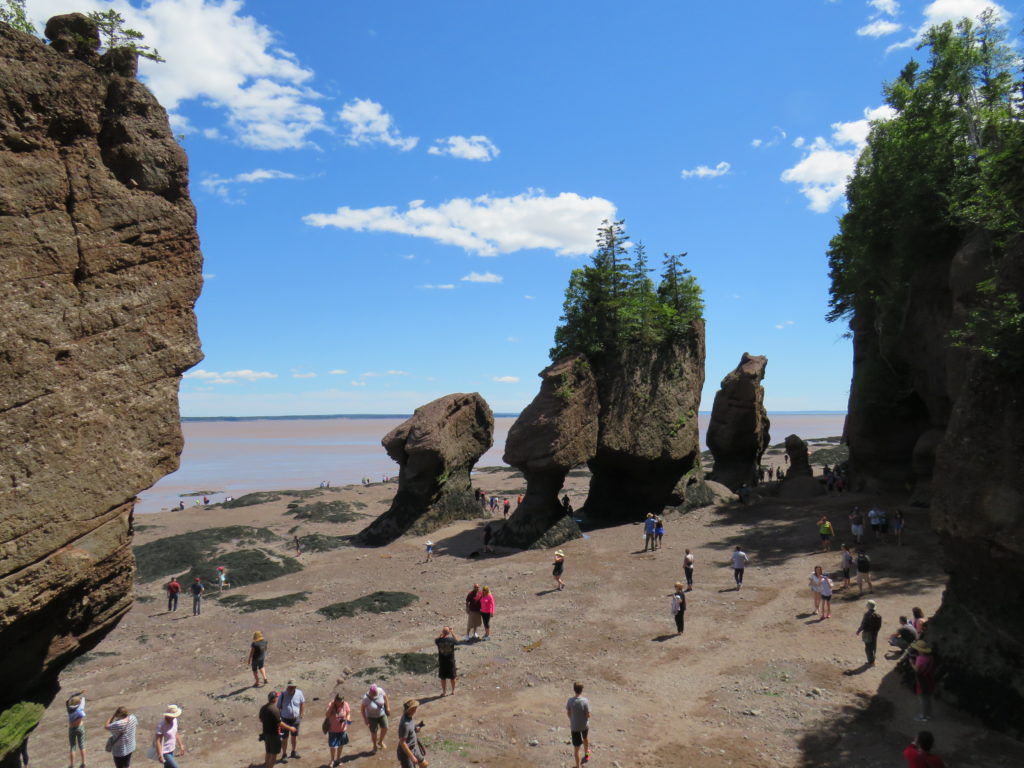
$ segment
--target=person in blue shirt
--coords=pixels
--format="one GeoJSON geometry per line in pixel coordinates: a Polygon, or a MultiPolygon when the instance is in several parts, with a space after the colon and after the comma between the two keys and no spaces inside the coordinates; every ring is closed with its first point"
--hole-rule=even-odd
{"type": "Polygon", "coordinates": [[[647,552],[649,548],[653,552],[656,548],[655,540],[656,524],[656,520],[653,514],[648,513],[644,525],[645,543],[643,552],[647,552]]]}

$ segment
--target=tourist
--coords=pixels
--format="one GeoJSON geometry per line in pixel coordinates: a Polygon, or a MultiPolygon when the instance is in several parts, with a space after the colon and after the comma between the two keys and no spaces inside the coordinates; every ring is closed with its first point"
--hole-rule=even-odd
{"type": "MultiPolygon", "coordinates": [[[[295,679],[289,679],[286,688],[280,695],[278,699],[278,705],[283,723],[291,727],[291,750],[290,757],[296,759],[300,757],[297,753],[297,739],[300,731],[302,718],[304,714],[304,706],[305,700],[303,692],[296,687],[295,679]]],[[[287,762],[287,737],[283,737],[280,762],[287,762]]]]}
{"type": "Polygon", "coordinates": [[[489,587],[485,585],[481,588],[480,605],[480,614],[482,619],[485,632],[483,640],[489,639],[490,633],[490,622],[495,612],[495,601],[489,587]]]}
{"type": "Polygon", "coordinates": [[[675,582],[675,591],[671,597],[671,612],[674,618],[678,636],[684,633],[684,621],[686,609],[686,600],[684,590],[684,586],[682,582],[675,582]]]}
{"type": "Polygon", "coordinates": [[[479,584],[474,584],[472,589],[467,595],[465,599],[467,618],[467,631],[466,642],[478,638],[478,630],[482,623],[482,618],[480,610],[481,592],[479,584]]]}
{"type": "Polygon", "coordinates": [[[384,689],[374,683],[369,688],[366,694],[362,697],[360,710],[365,725],[369,728],[374,751],[386,748],[384,740],[388,731],[390,708],[389,699],[384,689]]]}
{"type": "Polygon", "coordinates": [[[170,581],[165,586],[165,590],[167,594],[168,603],[167,612],[177,611],[178,605],[179,595],[181,591],[181,586],[176,577],[172,577],[170,581]]]}
{"type": "Polygon", "coordinates": [[[350,706],[341,693],[336,693],[326,710],[325,715],[331,768],[335,768],[341,764],[342,753],[345,746],[349,741],[347,730],[350,720],[351,710],[350,706]]]}
{"type": "Polygon", "coordinates": [[[684,572],[687,585],[687,591],[691,591],[693,587],[693,575],[695,558],[689,549],[685,549],[684,564],[684,572]]]}
{"type": "Polygon", "coordinates": [[[570,516],[571,517],[573,510],[568,494],[564,494],[561,501],[563,510],[566,516],[570,516]]]}
{"type": "Polygon", "coordinates": [[[909,768],[945,768],[944,763],[940,757],[931,753],[934,743],[934,737],[932,733],[927,731],[920,731],[911,743],[904,750],[903,755],[909,768]]]}
{"type": "Polygon", "coordinates": [[[880,538],[881,524],[881,513],[876,506],[872,506],[868,513],[868,517],[869,523],[874,534],[874,538],[877,542],[880,538]]]}
{"type": "Polygon", "coordinates": [[[107,751],[111,753],[115,768],[130,768],[132,756],[136,749],[136,734],[138,723],[136,716],[129,713],[128,709],[122,706],[117,708],[113,715],[107,721],[104,728],[111,733],[107,743],[107,751]]]}
{"type": "Polygon", "coordinates": [[[230,587],[230,584],[227,583],[226,570],[225,566],[218,566],[217,569],[218,589],[219,593],[223,591],[225,587],[230,587]]]}
{"type": "Polygon", "coordinates": [[[489,523],[484,527],[483,534],[483,551],[493,553],[494,551],[491,543],[493,536],[493,531],[491,526],[489,523]]]}
{"type": "Polygon", "coordinates": [[[565,555],[563,550],[557,550],[554,554],[555,559],[553,565],[552,575],[557,585],[557,590],[563,590],[565,586],[562,577],[564,570],[564,565],[565,555]]]}
{"type": "Polygon", "coordinates": [[[416,699],[406,700],[403,706],[403,714],[399,726],[399,740],[397,750],[397,755],[401,768],[410,768],[415,765],[425,768],[429,765],[425,755],[425,750],[418,740],[418,732],[423,727],[423,723],[415,724],[414,719],[419,703],[416,699]]]}
{"type": "Polygon", "coordinates": [[[201,614],[201,605],[203,593],[205,592],[205,588],[201,581],[201,578],[197,576],[194,580],[189,589],[192,596],[192,604],[193,616],[197,616],[201,614]]]}
{"type": "Polygon", "coordinates": [[[282,749],[283,740],[281,730],[294,731],[293,727],[283,723],[277,703],[278,693],[270,692],[266,703],[259,711],[259,715],[262,731],[259,739],[265,743],[265,768],[273,768],[282,749]]]}
{"type": "Polygon", "coordinates": [[[834,534],[834,530],[831,523],[825,515],[822,515],[818,522],[818,530],[821,542],[821,552],[831,551],[831,541],[834,534]]]}
{"type": "Polygon", "coordinates": [[[880,509],[878,518],[879,526],[879,532],[883,543],[886,543],[889,530],[889,521],[888,514],[884,509],[880,509]]]}
{"type": "Polygon", "coordinates": [[[831,601],[833,594],[833,582],[828,574],[822,573],[819,586],[820,598],[820,615],[823,620],[831,618],[831,601]]]}
{"type": "Polygon", "coordinates": [[[914,719],[920,721],[927,721],[931,718],[932,700],[935,688],[935,662],[931,647],[925,640],[917,640],[911,645],[911,649],[917,653],[914,663],[915,681],[915,692],[920,700],[920,712],[914,719]]]}
{"type": "Polygon", "coordinates": [[[654,551],[656,548],[655,540],[656,524],[655,516],[651,513],[647,513],[644,523],[644,553],[649,550],[654,551]]]}
{"type": "Polygon", "coordinates": [[[425,562],[431,562],[433,554],[433,548],[434,546],[432,540],[428,539],[426,542],[426,557],[425,562]]]}
{"type": "Polygon", "coordinates": [[[581,695],[583,690],[583,684],[579,682],[573,682],[574,695],[566,701],[566,712],[568,717],[572,743],[574,751],[575,767],[581,768],[581,763],[589,761],[591,752],[589,745],[589,721],[591,714],[589,701],[581,695]],[[585,755],[581,761],[580,750],[582,745],[585,755]]]}
{"type": "Polygon", "coordinates": [[[859,594],[863,594],[863,587],[865,580],[869,588],[869,592],[873,594],[873,585],[871,579],[871,563],[870,558],[862,548],[858,548],[857,553],[856,560],[859,594]]]}
{"type": "Polygon", "coordinates": [[[452,696],[455,692],[457,675],[455,656],[457,639],[451,627],[444,626],[440,635],[435,640],[438,656],[438,675],[441,681],[442,691],[442,697],[447,695],[447,684],[450,680],[452,696]]]}
{"type": "Polygon", "coordinates": [[[178,768],[175,758],[175,754],[185,755],[186,751],[178,732],[178,719],[183,711],[176,705],[172,704],[167,707],[162,720],[155,731],[154,746],[158,762],[162,763],[169,768],[178,768]]]}
{"type": "Polygon", "coordinates": [[[69,757],[69,767],[73,766],[76,747],[80,758],[80,766],[84,767],[86,763],[86,738],[85,731],[86,705],[85,688],[69,697],[66,702],[68,721],[69,757]]]}
{"type": "Polygon", "coordinates": [[[508,498],[504,498],[503,503],[503,517],[507,519],[509,514],[511,504],[508,498]]]}
{"type": "Polygon", "coordinates": [[[877,637],[882,625],[882,616],[876,612],[876,601],[868,600],[866,604],[866,610],[856,634],[861,637],[865,647],[865,653],[868,666],[874,666],[877,647],[877,637]]]}
{"type": "Polygon", "coordinates": [[[854,561],[854,557],[848,545],[844,543],[841,547],[841,566],[843,574],[843,588],[845,589],[851,586],[850,576],[853,568],[854,561]]]}
{"type": "Polygon", "coordinates": [[[261,631],[255,631],[246,662],[249,665],[254,677],[254,687],[261,687],[260,676],[262,676],[262,684],[267,684],[269,682],[265,667],[265,662],[268,643],[261,631]]]}
{"type": "Polygon", "coordinates": [[[904,514],[901,509],[897,509],[893,518],[893,530],[896,536],[898,546],[902,546],[902,533],[905,526],[905,519],[904,514]]]}
{"type": "Polygon", "coordinates": [[[749,563],[749,559],[745,552],[743,552],[740,546],[736,546],[735,550],[731,556],[732,566],[734,573],[734,577],[737,591],[741,590],[746,565],[749,563]]]}
{"type": "Polygon", "coordinates": [[[812,593],[812,597],[814,605],[813,612],[817,613],[820,607],[821,595],[821,582],[823,578],[823,570],[821,566],[815,566],[812,573],[809,577],[808,582],[809,587],[812,593]]]}
{"type": "Polygon", "coordinates": [[[181,501],[180,499],[178,509],[179,507],[179,511],[183,511],[185,508],[185,503],[182,499],[181,501]]]}
{"type": "Polygon", "coordinates": [[[662,546],[662,540],[665,533],[664,522],[660,516],[656,516],[655,521],[656,521],[655,532],[656,549],[660,549],[662,546]]]}
{"type": "MultiPolygon", "coordinates": [[[[900,616],[898,620],[899,623],[896,632],[889,636],[888,640],[888,644],[898,649],[902,652],[907,650],[914,642],[918,640],[918,634],[913,624],[909,622],[907,616],[900,616]]],[[[902,656],[902,653],[897,655],[902,656]]]]}
{"type": "Polygon", "coordinates": [[[300,556],[302,552],[301,551],[301,542],[299,537],[296,534],[293,538],[293,545],[296,552],[296,556],[300,556]]]}
{"type": "Polygon", "coordinates": [[[927,620],[924,616],[923,610],[919,607],[912,607],[913,625],[919,637],[923,637],[927,620]]]}

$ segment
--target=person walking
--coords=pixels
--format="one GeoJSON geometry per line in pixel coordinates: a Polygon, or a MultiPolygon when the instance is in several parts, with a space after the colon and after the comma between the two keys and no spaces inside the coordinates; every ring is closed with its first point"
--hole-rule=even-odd
{"type": "Polygon", "coordinates": [[[189,589],[192,596],[192,604],[193,616],[197,616],[201,614],[201,604],[203,593],[205,592],[205,588],[201,581],[201,578],[197,576],[194,580],[189,589]]]}
{"type": "Polygon", "coordinates": [[[350,723],[351,707],[340,693],[336,693],[326,710],[325,717],[327,728],[328,746],[330,754],[330,768],[335,768],[341,764],[342,753],[349,740],[347,730],[350,723]]]}
{"type": "Polygon", "coordinates": [[[665,533],[664,520],[659,516],[655,516],[655,539],[656,549],[660,549],[662,546],[662,540],[665,533]]]}
{"type": "Polygon", "coordinates": [[[557,585],[558,590],[563,590],[565,585],[562,579],[564,568],[565,555],[563,550],[556,550],[554,557],[552,575],[557,585]]]}
{"type": "Polygon", "coordinates": [[[483,640],[489,639],[490,633],[490,623],[495,613],[495,601],[492,593],[489,587],[485,585],[481,588],[480,607],[480,614],[482,619],[485,632],[483,640]]]}
{"type": "Polygon", "coordinates": [[[905,525],[905,517],[903,512],[901,509],[897,509],[894,514],[893,519],[893,530],[896,536],[897,543],[898,547],[902,545],[902,535],[905,525]]]}
{"type": "Polygon", "coordinates": [[[821,551],[826,552],[831,550],[831,541],[834,534],[833,526],[826,516],[822,515],[818,522],[818,530],[821,542],[821,551]]]}
{"type": "Polygon", "coordinates": [[[935,687],[935,663],[931,646],[925,641],[919,639],[911,644],[911,649],[917,653],[914,663],[915,683],[915,692],[918,696],[920,701],[920,712],[914,719],[920,721],[927,721],[931,718],[932,706],[932,699],[935,687]]]}
{"type": "Polygon", "coordinates": [[[86,765],[86,736],[85,731],[86,705],[85,688],[77,693],[73,693],[66,701],[66,707],[68,719],[69,759],[69,768],[73,768],[76,746],[79,754],[81,768],[86,765]]]}
{"type": "Polygon", "coordinates": [[[254,687],[261,687],[260,677],[262,676],[262,684],[267,684],[269,681],[266,671],[265,666],[266,655],[268,642],[261,631],[255,631],[253,637],[246,663],[250,668],[254,677],[254,687]]]}
{"type": "Polygon", "coordinates": [[[843,588],[848,589],[851,585],[850,578],[854,563],[854,557],[848,545],[844,543],[841,547],[841,566],[843,574],[843,588]]]}
{"type": "Polygon", "coordinates": [[[682,582],[675,582],[675,591],[671,597],[671,612],[674,618],[678,636],[684,633],[684,621],[686,609],[686,599],[684,590],[684,586],[682,582]]]}
{"type": "Polygon", "coordinates": [[[904,749],[903,754],[909,768],[945,768],[943,760],[931,752],[934,745],[934,735],[928,731],[920,731],[912,742],[904,749]]]}
{"type": "Polygon", "coordinates": [[[574,695],[567,700],[566,708],[574,753],[575,768],[581,768],[581,764],[589,761],[591,754],[589,743],[589,720],[591,716],[589,701],[582,696],[583,684],[579,682],[573,682],[574,695]],[[580,748],[583,747],[584,755],[581,761],[580,748]]]}
{"type": "Polygon", "coordinates": [[[269,691],[266,704],[259,710],[259,717],[261,724],[261,733],[260,740],[264,742],[265,748],[264,768],[273,768],[282,749],[282,731],[293,731],[292,726],[287,725],[282,722],[280,711],[277,705],[278,693],[269,691]]]}
{"type": "Polygon", "coordinates": [[[384,689],[378,685],[372,684],[362,698],[360,709],[364,723],[370,731],[374,751],[387,748],[384,741],[388,730],[390,709],[389,699],[384,689]]]}
{"type": "Polygon", "coordinates": [[[652,513],[648,513],[644,522],[644,534],[645,540],[643,552],[652,551],[656,549],[655,539],[656,525],[656,521],[652,513]]]}
{"type": "Polygon", "coordinates": [[[693,587],[693,580],[694,564],[695,560],[694,556],[689,549],[686,549],[684,559],[684,571],[687,587],[687,591],[691,591],[693,587]]]}
{"type": "Polygon", "coordinates": [[[419,706],[419,702],[413,698],[403,703],[403,714],[399,724],[397,755],[401,768],[411,768],[415,765],[421,768],[427,768],[429,764],[424,747],[419,743],[418,732],[423,727],[423,723],[415,724],[415,715],[419,706]]]}
{"type": "Polygon", "coordinates": [[[821,598],[821,583],[823,575],[823,571],[821,566],[815,566],[812,573],[809,577],[808,582],[809,587],[812,593],[812,597],[814,605],[813,612],[816,614],[819,610],[821,598]]]}
{"type": "Polygon", "coordinates": [[[819,585],[820,603],[820,615],[823,620],[831,618],[831,601],[833,594],[833,582],[828,574],[822,573],[819,585]]]}
{"type": "MultiPolygon", "coordinates": [[[[297,751],[297,740],[301,727],[301,721],[304,714],[304,708],[305,700],[303,692],[297,688],[295,680],[290,678],[287,682],[286,688],[279,696],[278,701],[282,722],[286,725],[291,726],[290,732],[291,740],[291,750],[290,757],[294,759],[301,758],[297,751]]],[[[282,748],[280,762],[287,762],[287,747],[288,737],[283,737],[282,742],[282,748]]]]}
{"type": "Polygon", "coordinates": [[[155,731],[154,744],[157,761],[163,764],[168,768],[179,768],[175,759],[175,754],[184,755],[186,750],[178,732],[179,720],[182,710],[177,705],[171,704],[163,714],[163,718],[155,731]]]}
{"type": "Polygon", "coordinates": [[[467,617],[467,631],[466,642],[470,642],[478,637],[478,630],[482,623],[482,618],[480,610],[480,606],[482,594],[479,584],[474,584],[471,590],[466,596],[465,601],[467,617]]]}
{"type": "Polygon", "coordinates": [[[432,540],[428,539],[425,544],[426,554],[425,562],[431,562],[433,555],[433,548],[434,546],[432,540]]]}
{"type": "Polygon", "coordinates": [[[226,588],[230,588],[230,585],[227,580],[227,574],[225,566],[218,566],[217,568],[218,592],[222,592],[226,588]]]}
{"type": "Polygon", "coordinates": [[[136,716],[130,713],[128,709],[122,706],[117,708],[114,713],[107,721],[104,727],[110,734],[106,747],[112,756],[115,768],[130,768],[132,756],[136,749],[136,735],[138,723],[136,716]]]}
{"type": "Polygon", "coordinates": [[[167,594],[168,602],[167,612],[172,612],[177,610],[178,606],[179,595],[181,591],[181,586],[176,577],[172,577],[170,581],[165,586],[165,590],[167,594]]]}
{"type": "Polygon", "coordinates": [[[503,503],[503,517],[507,520],[510,510],[511,504],[508,498],[504,498],[503,503]]]}
{"type": "Polygon", "coordinates": [[[438,675],[441,681],[442,691],[442,697],[447,696],[447,684],[450,680],[452,696],[455,692],[457,674],[455,656],[457,639],[451,627],[446,626],[442,628],[441,634],[435,640],[438,656],[438,675]]]}
{"type": "Polygon", "coordinates": [[[859,594],[863,594],[863,586],[866,580],[869,589],[869,593],[873,593],[873,585],[871,579],[871,563],[870,558],[863,548],[857,548],[856,563],[859,594]]]}
{"type": "Polygon", "coordinates": [[[876,612],[877,603],[873,600],[868,600],[866,604],[866,610],[856,634],[860,636],[864,644],[866,657],[868,666],[874,666],[876,654],[878,634],[882,625],[882,616],[876,612]]]}
{"type": "Polygon", "coordinates": [[[749,561],[747,554],[742,550],[740,546],[736,546],[731,558],[737,592],[742,586],[745,568],[749,561]]]}

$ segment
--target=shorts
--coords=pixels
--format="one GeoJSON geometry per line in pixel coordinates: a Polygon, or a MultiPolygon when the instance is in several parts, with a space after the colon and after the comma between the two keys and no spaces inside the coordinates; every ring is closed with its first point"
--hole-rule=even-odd
{"type": "Polygon", "coordinates": [[[266,754],[277,754],[281,752],[283,747],[281,735],[276,733],[272,734],[263,733],[263,738],[266,754]]]}
{"type": "Polygon", "coordinates": [[[822,594],[821,597],[822,602],[830,602],[832,598],[831,594],[828,595],[822,594]]]}
{"type": "Polygon", "coordinates": [[[578,747],[582,745],[584,740],[588,737],[589,729],[586,729],[581,731],[572,731],[571,734],[572,746],[578,747]]]}
{"type": "Polygon", "coordinates": [[[341,732],[328,732],[328,746],[331,748],[336,748],[343,747],[349,743],[349,737],[347,731],[341,732]]]}
{"type": "Polygon", "coordinates": [[[859,537],[863,535],[863,525],[851,525],[851,530],[852,534],[856,537],[859,537]]]}
{"type": "Polygon", "coordinates": [[[845,580],[849,580],[850,576],[850,573],[851,569],[849,568],[844,568],[842,569],[843,575],[845,580]]]}
{"type": "Polygon", "coordinates": [[[454,680],[457,676],[456,666],[454,656],[438,656],[438,662],[439,668],[438,677],[443,680],[454,680]]]}
{"type": "Polygon", "coordinates": [[[265,666],[265,659],[255,659],[255,657],[251,663],[251,669],[254,673],[261,669],[265,666]]]}
{"type": "Polygon", "coordinates": [[[282,717],[282,722],[294,728],[293,735],[297,737],[299,733],[300,729],[300,720],[296,718],[286,718],[282,717]]]}
{"type": "Polygon", "coordinates": [[[820,533],[820,537],[822,541],[827,541],[831,539],[832,535],[833,534],[827,533],[820,533]]]}
{"type": "Polygon", "coordinates": [[[73,751],[76,747],[81,750],[85,748],[86,738],[84,724],[68,729],[69,746],[73,751]]]}
{"type": "Polygon", "coordinates": [[[113,758],[115,768],[130,768],[132,756],[133,752],[125,756],[112,756],[113,758]]]}
{"type": "Polygon", "coordinates": [[[368,718],[370,731],[375,732],[381,728],[386,729],[389,727],[388,716],[384,714],[379,717],[373,718],[374,717],[368,718]]]}

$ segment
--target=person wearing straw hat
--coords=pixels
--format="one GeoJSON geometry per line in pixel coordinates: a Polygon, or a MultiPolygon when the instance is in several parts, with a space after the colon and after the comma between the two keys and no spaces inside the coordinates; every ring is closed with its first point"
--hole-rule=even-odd
{"type": "Polygon", "coordinates": [[[418,732],[423,727],[423,723],[415,724],[414,719],[419,703],[416,699],[410,699],[403,703],[403,715],[399,723],[397,755],[401,768],[411,768],[416,765],[422,768],[427,768],[429,763],[426,757],[424,748],[418,739],[418,732]]]}
{"type": "Polygon", "coordinates": [[[565,585],[561,577],[562,577],[564,570],[564,566],[565,554],[563,550],[559,549],[554,554],[555,557],[553,565],[552,575],[557,584],[557,588],[560,590],[564,589],[565,585]]]}
{"type": "Polygon", "coordinates": [[[175,758],[175,753],[183,755],[187,752],[178,733],[178,720],[183,711],[178,705],[170,704],[163,714],[163,718],[156,730],[153,744],[156,756],[156,760],[169,768],[178,768],[175,758]]]}
{"type": "Polygon", "coordinates": [[[932,698],[935,687],[935,679],[934,675],[935,665],[933,650],[929,644],[924,640],[919,639],[911,644],[911,649],[918,654],[913,663],[915,675],[915,691],[920,700],[920,712],[914,719],[918,721],[927,721],[931,718],[932,706],[932,698]]]}
{"type": "Polygon", "coordinates": [[[86,715],[85,709],[86,705],[85,688],[69,697],[66,702],[68,721],[69,753],[69,768],[73,768],[76,745],[80,759],[80,766],[86,766],[85,726],[84,722],[86,715]]]}
{"type": "Polygon", "coordinates": [[[262,684],[270,683],[265,668],[265,664],[268,642],[261,631],[255,631],[253,637],[246,663],[250,668],[254,677],[254,687],[261,687],[260,676],[262,676],[262,684]]]}

